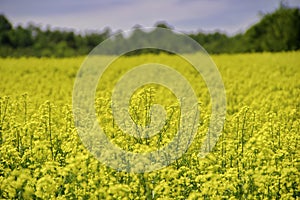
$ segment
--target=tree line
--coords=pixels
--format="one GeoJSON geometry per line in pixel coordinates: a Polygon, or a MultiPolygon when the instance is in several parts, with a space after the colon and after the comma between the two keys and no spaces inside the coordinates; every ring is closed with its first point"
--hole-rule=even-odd
{"type": "MultiPolygon", "coordinates": [[[[274,52],[283,51],[291,51],[300,49],[300,9],[281,5],[274,12],[263,15],[259,21],[244,32],[231,36],[219,32],[209,33],[198,32],[194,33],[188,33],[188,35],[205,48],[210,53],[216,54],[223,53],[263,52],[264,51],[274,52]]],[[[83,55],[87,54],[100,43],[113,34],[111,30],[108,28],[98,32],[92,32],[84,34],[77,34],[72,31],[64,30],[53,30],[49,27],[44,30],[38,26],[31,24],[26,27],[19,26],[13,27],[10,21],[4,15],[0,15],[0,56],[4,57],[35,56],[40,57],[45,56],[52,57],[63,57],[83,55]]],[[[119,33],[117,41],[120,44],[111,44],[118,48],[124,44],[131,45],[128,41],[133,40],[132,36],[127,38],[119,33]]],[[[159,50],[150,49],[138,50],[127,55],[133,55],[143,53],[159,53],[159,50]]],[[[172,29],[167,23],[158,23],[155,27],[167,28],[172,29]]],[[[165,42],[172,44],[176,42],[176,38],[166,38],[165,42]]],[[[138,35],[139,28],[133,35],[138,35]]],[[[134,37],[134,42],[143,42],[139,41],[134,37]]],[[[140,40],[144,38],[140,36],[140,40]]]]}

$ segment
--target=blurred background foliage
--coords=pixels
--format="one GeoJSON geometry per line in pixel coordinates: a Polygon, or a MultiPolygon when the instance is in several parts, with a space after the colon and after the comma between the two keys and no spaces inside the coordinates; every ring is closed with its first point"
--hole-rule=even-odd
{"type": "MultiPolygon", "coordinates": [[[[258,52],[262,52],[266,51],[271,52],[300,50],[300,8],[292,8],[281,4],[275,12],[271,13],[263,14],[260,21],[248,28],[245,32],[230,36],[224,33],[218,32],[211,33],[197,32],[187,34],[206,49],[210,53],[214,54],[227,53],[258,52]]],[[[58,29],[53,29],[49,26],[44,30],[39,26],[33,24],[29,24],[25,27],[20,26],[14,27],[11,23],[4,15],[0,15],[0,57],[7,57],[33,56],[40,57],[66,57],[82,55],[86,55],[95,47],[100,43],[113,34],[111,30],[107,28],[101,31],[82,34],[77,34],[70,30],[58,29]]],[[[134,39],[135,42],[143,42],[143,37],[137,37],[138,34],[152,34],[144,32],[140,29],[136,29],[130,37],[125,37],[120,33],[112,46],[117,49],[125,45],[130,45],[130,40],[134,39]]],[[[151,49],[144,49],[128,53],[128,55],[133,55],[145,53],[159,53],[159,50],[151,49]]],[[[165,22],[159,22],[154,26],[159,27],[172,29],[172,27],[165,22]]],[[[176,42],[176,38],[165,38],[166,46],[176,42]]]]}

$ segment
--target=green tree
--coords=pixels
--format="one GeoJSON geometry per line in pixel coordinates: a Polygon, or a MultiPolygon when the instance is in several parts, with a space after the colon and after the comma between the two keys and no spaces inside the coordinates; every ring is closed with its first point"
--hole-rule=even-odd
{"type": "Polygon", "coordinates": [[[4,15],[0,15],[0,32],[7,31],[8,31],[12,29],[12,25],[9,21],[4,15]]]}
{"type": "Polygon", "coordinates": [[[9,41],[11,46],[15,48],[19,48],[31,46],[33,43],[32,35],[30,31],[30,30],[22,28],[21,26],[16,27],[18,28],[9,31],[9,41]]]}
{"type": "Polygon", "coordinates": [[[13,30],[12,29],[12,25],[9,21],[4,15],[0,15],[0,44],[3,45],[10,45],[9,31],[13,30]]]}
{"type": "Polygon", "coordinates": [[[300,48],[300,12],[299,8],[289,8],[282,5],[274,12],[270,14],[266,14],[259,22],[246,31],[244,38],[247,45],[247,51],[279,51],[296,50],[300,48]]]}
{"type": "Polygon", "coordinates": [[[166,22],[162,21],[158,22],[157,22],[155,26],[156,27],[160,28],[173,29],[173,27],[166,22]]]}

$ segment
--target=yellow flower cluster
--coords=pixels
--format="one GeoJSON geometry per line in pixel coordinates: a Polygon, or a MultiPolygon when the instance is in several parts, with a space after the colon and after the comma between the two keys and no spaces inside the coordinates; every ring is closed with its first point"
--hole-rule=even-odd
{"type": "Polygon", "coordinates": [[[227,97],[227,111],[226,120],[222,134],[212,152],[204,158],[198,157],[204,137],[207,133],[211,112],[211,105],[209,93],[201,76],[182,59],[174,55],[143,55],[136,57],[122,57],[113,63],[110,70],[106,71],[97,88],[95,100],[95,108],[99,124],[113,144],[127,151],[139,153],[152,151],[163,147],[171,141],[178,129],[180,114],[180,104],[172,92],[166,88],[153,84],[140,88],[132,95],[129,112],[134,122],[142,127],[151,124],[150,107],[155,104],[162,104],[166,112],[166,120],[162,130],[155,136],[148,138],[136,138],[122,132],[114,120],[111,109],[111,92],[120,75],[143,62],[158,62],[172,67],[178,71],[195,87],[200,109],[199,122],[197,133],[190,147],[182,157],[161,170],[138,174],[117,171],[104,165],[92,156],[82,143],[77,133],[72,114],[72,89],[76,74],[84,57],[62,59],[46,58],[12,58],[0,59],[0,195],[0,199],[295,199],[300,197],[299,149],[300,103],[299,79],[300,75],[300,52],[244,54],[236,55],[217,55],[213,56],[223,78],[227,97]]]}

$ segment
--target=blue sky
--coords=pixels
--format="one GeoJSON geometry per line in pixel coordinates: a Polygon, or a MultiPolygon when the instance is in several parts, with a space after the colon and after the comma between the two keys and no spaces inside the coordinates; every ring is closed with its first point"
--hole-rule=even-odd
{"type": "MultiPolygon", "coordinates": [[[[266,13],[274,11],[279,5],[280,0],[181,0],[108,0],[104,1],[100,0],[53,0],[49,1],[27,0],[0,0],[0,13],[5,14],[14,25],[26,25],[29,21],[44,27],[48,25],[54,28],[66,28],[81,32],[88,30],[101,30],[106,27],[110,27],[113,31],[120,30],[127,30],[138,24],[144,27],[150,27],[159,21],[164,21],[173,26],[176,30],[189,32],[202,30],[208,32],[217,30],[231,34],[243,31],[260,19],[259,13],[266,13]]],[[[295,6],[300,7],[300,0],[284,0],[291,6],[295,6]]]]}

